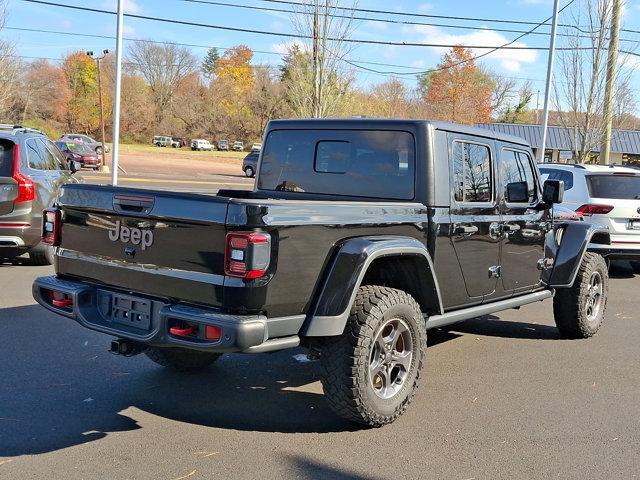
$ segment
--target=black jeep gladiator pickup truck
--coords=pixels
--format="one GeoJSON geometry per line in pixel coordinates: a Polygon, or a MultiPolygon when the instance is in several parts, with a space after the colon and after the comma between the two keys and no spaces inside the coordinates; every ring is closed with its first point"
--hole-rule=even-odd
{"type": "Polygon", "coordinates": [[[407,409],[416,389],[426,353],[426,330],[554,297],[554,318],[561,333],[569,338],[589,337],[597,331],[604,317],[608,284],[607,266],[601,257],[586,251],[590,243],[610,243],[607,229],[582,222],[553,223],[552,204],[562,201],[563,183],[553,179],[542,184],[529,144],[522,139],[481,129],[426,121],[352,119],[272,121],[267,128],[254,191],[222,191],[214,196],[82,184],[65,186],[56,207],[44,213],[43,240],[56,247],[56,276],[38,278],[33,285],[34,298],[47,309],[73,319],[85,327],[115,336],[110,350],[125,355],[143,353],[158,364],[187,370],[207,367],[224,352],[269,352],[303,345],[319,355],[324,392],[334,412],[348,419],[376,427],[393,421],[407,409]]]}

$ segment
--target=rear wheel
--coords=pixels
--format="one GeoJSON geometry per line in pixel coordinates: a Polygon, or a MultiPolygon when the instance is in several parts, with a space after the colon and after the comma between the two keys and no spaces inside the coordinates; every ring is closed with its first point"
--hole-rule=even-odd
{"type": "Polygon", "coordinates": [[[206,368],[216,361],[222,355],[218,353],[203,352],[179,348],[149,347],[144,352],[147,357],[154,362],[164,367],[172,368],[181,371],[198,371],[206,368]]]}
{"type": "Polygon", "coordinates": [[[46,245],[40,245],[29,251],[29,261],[31,265],[41,266],[52,265],[55,259],[55,252],[53,247],[46,245]]]}
{"type": "Polygon", "coordinates": [[[324,338],[320,348],[321,379],[327,401],[334,412],[345,419],[366,425],[378,427],[392,422],[404,413],[414,396],[425,357],[427,336],[425,322],[418,305],[410,295],[400,290],[377,286],[363,286],[359,290],[344,332],[341,336],[324,338]]]}
{"type": "Polygon", "coordinates": [[[561,335],[567,338],[587,338],[596,334],[603,322],[606,308],[609,279],[607,266],[602,256],[589,252],[585,255],[573,285],[569,288],[558,289],[554,298],[554,318],[561,335]]]}
{"type": "Polygon", "coordinates": [[[246,167],[245,169],[245,173],[246,177],[252,178],[255,174],[254,169],[251,167],[246,167]]]}

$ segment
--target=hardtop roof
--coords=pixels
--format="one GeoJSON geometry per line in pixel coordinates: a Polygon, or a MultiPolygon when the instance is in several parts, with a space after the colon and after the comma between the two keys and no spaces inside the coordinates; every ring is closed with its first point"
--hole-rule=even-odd
{"type": "Polygon", "coordinates": [[[486,129],[477,127],[446,122],[420,119],[395,119],[373,118],[336,118],[308,119],[290,119],[272,120],[266,130],[280,129],[311,128],[347,128],[351,129],[396,128],[411,126],[418,128],[427,126],[431,126],[437,130],[498,140],[529,147],[529,143],[523,138],[486,129]]]}

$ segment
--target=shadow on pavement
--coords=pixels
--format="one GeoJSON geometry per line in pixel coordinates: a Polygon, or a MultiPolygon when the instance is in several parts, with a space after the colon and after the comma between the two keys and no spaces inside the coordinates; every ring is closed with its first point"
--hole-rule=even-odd
{"type": "Polygon", "coordinates": [[[375,480],[382,477],[376,477],[369,475],[362,475],[350,472],[340,468],[328,465],[300,456],[287,456],[286,460],[297,474],[296,478],[308,480],[375,480]]]}
{"type": "MultiPolygon", "coordinates": [[[[115,357],[107,352],[110,337],[86,330],[70,320],[50,314],[37,305],[0,309],[0,326],[4,340],[0,354],[0,457],[45,453],[103,438],[110,433],[134,430],[141,428],[126,410],[131,407],[165,418],[203,426],[246,431],[312,433],[351,431],[362,428],[336,417],[327,406],[318,379],[318,362],[308,360],[301,349],[258,355],[236,354],[223,356],[206,371],[193,374],[178,373],[155,365],[143,355],[132,358],[115,357]]],[[[495,316],[461,322],[450,331],[434,330],[429,333],[430,347],[470,334],[543,340],[559,338],[555,327],[497,320],[495,316]]],[[[321,478],[311,475],[320,468],[308,460],[300,459],[298,465],[308,478],[321,478]]],[[[347,472],[328,472],[322,478],[360,478],[347,472]]]]}
{"type": "Polygon", "coordinates": [[[464,334],[471,334],[494,337],[518,339],[543,340],[563,340],[555,326],[520,322],[500,318],[492,315],[489,315],[464,321],[456,324],[449,327],[452,332],[464,334]]]}

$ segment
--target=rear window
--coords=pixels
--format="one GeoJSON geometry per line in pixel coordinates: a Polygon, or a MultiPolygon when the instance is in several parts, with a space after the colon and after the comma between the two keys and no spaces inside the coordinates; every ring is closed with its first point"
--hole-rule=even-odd
{"type": "Polygon", "coordinates": [[[410,132],[374,130],[361,131],[347,130],[276,130],[269,133],[264,146],[258,188],[262,190],[292,191],[324,194],[406,200],[414,199],[415,146],[413,136],[410,132]]]}
{"type": "Polygon", "coordinates": [[[590,175],[586,177],[588,189],[591,197],[598,198],[623,199],[640,199],[640,175],[610,174],[612,175],[590,175]]]}
{"type": "Polygon", "coordinates": [[[6,140],[0,140],[0,177],[11,177],[13,174],[13,142],[6,140]]]}

